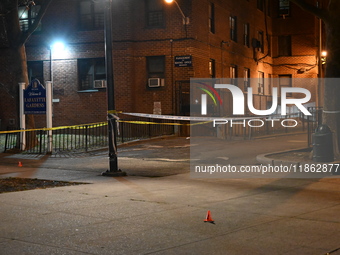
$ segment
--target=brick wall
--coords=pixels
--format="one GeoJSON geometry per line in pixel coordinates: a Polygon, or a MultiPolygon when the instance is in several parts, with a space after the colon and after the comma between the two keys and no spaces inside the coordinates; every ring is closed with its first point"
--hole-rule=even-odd
{"type": "MultiPolygon", "coordinates": [[[[237,66],[237,76],[242,79],[244,68],[250,68],[250,78],[257,78],[259,71],[265,73],[265,78],[276,77],[280,74],[290,74],[294,77],[317,77],[317,71],[315,54],[317,49],[316,22],[314,17],[301,11],[294,5],[291,9],[291,17],[278,17],[276,1],[270,1],[271,6],[263,11],[257,9],[255,0],[244,1],[206,0],[177,0],[184,14],[190,18],[190,23],[185,26],[182,22],[182,17],[176,5],[164,4],[164,28],[147,28],[144,1],[138,0],[114,0],[113,5],[113,41],[115,101],[117,111],[152,113],[155,102],[161,102],[162,114],[176,114],[176,81],[188,80],[192,77],[201,78],[209,78],[209,60],[215,59],[215,73],[217,78],[229,78],[231,65],[237,66]],[[160,88],[148,88],[146,56],[166,56],[165,86],[160,88]],[[278,56],[278,39],[280,35],[292,35],[292,56],[284,57],[278,56]],[[193,67],[174,67],[174,56],[192,55],[193,67]],[[237,16],[237,42],[230,39],[229,16],[237,16]],[[209,31],[208,23],[210,2],[215,4],[215,34],[209,31]],[[264,53],[252,47],[252,38],[258,39],[258,31],[264,32],[264,53]],[[249,34],[250,46],[243,45],[243,27],[246,22],[250,24],[249,34]],[[300,74],[296,72],[302,68],[307,71],[300,74]],[[266,31],[270,38],[269,45],[266,39],[266,31]]],[[[102,30],[86,31],[78,31],[78,0],[62,0],[53,2],[43,21],[44,32],[35,34],[27,44],[28,61],[43,61],[45,81],[50,79],[50,52],[48,46],[59,37],[66,42],[67,48],[62,55],[53,55],[53,63],[54,99],[60,99],[54,105],[53,111],[54,125],[69,125],[101,121],[106,121],[106,89],[101,89],[96,92],[79,92],[77,59],[105,57],[104,44],[104,34],[102,30]]],[[[2,108],[9,104],[15,104],[8,98],[0,102],[2,108]]],[[[36,117],[39,126],[44,126],[44,117],[36,117]]],[[[258,84],[254,81],[251,85],[256,94],[258,84]]],[[[270,87],[265,87],[265,94],[270,94],[270,87]]],[[[0,113],[0,118],[10,118],[3,113],[0,113]]],[[[1,94],[5,90],[0,87],[1,94]]],[[[237,85],[243,87],[242,83],[237,85]]]]}

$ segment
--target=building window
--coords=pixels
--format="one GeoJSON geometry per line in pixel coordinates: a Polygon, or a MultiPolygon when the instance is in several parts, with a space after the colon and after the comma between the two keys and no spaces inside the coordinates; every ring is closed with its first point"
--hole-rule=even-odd
{"type": "Polygon", "coordinates": [[[164,78],[165,76],[165,56],[148,56],[150,57],[146,57],[147,62],[147,66],[148,78],[164,78]]]}
{"type": "Polygon", "coordinates": [[[264,9],[264,0],[257,0],[257,9],[261,11],[265,10],[264,9]]]}
{"type": "Polygon", "coordinates": [[[236,42],[237,42],[237,17],[235,16],[230,16],[229,20],[230,28],[230,39],[236,42]]]}
{"type": "Polygon", "coordinates": [[[248,68],[244,68],[244,90],[246,93],[249,86],[250,88],[250,69],[248,68]]]}
{"type": "Polygon", "coordinates": [[[232,65],[231,67],[230,65],[230,81],[232,85],[236,85],[237,87],[237,67],[236,65],[232,65]]]}
{"type": "Polygon", "coordinates": [[[288,0],[279,0],[279,15],[282,16],[289,16],[290,14],[290,1],[288,0]]]}
{"type": "Polygon", "coordinates": [[[209,29],[211,33],[215,33],[215,8],[213,3],[210,3],[209,6],[209,21],[208,19],[209,25],[209,29]]]}
{"type": "Polygon", "coordinates": [[[250,31],[250,27],[249,23],[245,23],[247,24],[244,24],[244,33],[243,42],[245,46],[249,47],[250,45],[250,37],[249,33],[250,31]]]}
{"type": "Polygon", "coordinates": [[[291,56],[292,54],[291,40],[291,36],[289,35],[287,36],[279,36],[278,39],[278,52],[279,56],[291,56]]]}
{"type": "Polygon", "coordinates": [[[273,80],[273,76],[272,74],[268,74],[268,83],[267,81],[268,85],[267,87],[268,89],[268,95],[272,95],[273,80]]]}
{"type": "Polygon", "coordinates": [[[258,93],[259,95],[263,95],[264,93],[264,72],[259,71],[258,74],[258,93]]]}
{"type": "Polygon", "coordinates": [[[209,74],[211,78],[215,78],[216,73],[215,66],[215,61],[214,59],[210,59],[209,64],[209,74]]]}
{"type": "MultiPolygon", "coordinates": [[[[292,75],[290,74],[286,74],[282,75],[277,76],[279,77],[279,80],[280,92],[282,87],[292,87],[292,75]]],[[[286,95],[290,97],[292,97],[292,93],[287,93],[286,95]]]]}
{"type": "Polygon", "coordinates": [[[28,75],[29,81],[33,81],[31,80],[37,79],[42,83],[44,83],[43,63],[43,62],[44,61],[28,61],[27,64],[28,75]]]}
{"type": "Polygon", "coordinates": [[[261,53],[264,53],[264,35],[263,31],[258,31],[258,39],[260,46],[258,49],[261,53]]]}
{"type": "MultiPolygon", "coordinates": [[[[22,6],[18,7],[19,24],[20,24],[21,31],[26,31],[32,26],[34,22],[36,17],[37,17],[41,7],[40,5],[31,5],[28,9],[26,6],[22,6]]],[[[41,31],[41,25],[40,23],[36,30],[37,31],[41,31]]]]}
{"type": "Polygon", "coordinates": [[[164,25],[164,13],[162,1],[156,0],[145,0],[146,2],[146,17],[147,27],[163,27],[164,25]]]}
{"type": "Polygon", "coordinates": [[[105,87],[106,74],[105,63],[105,59],[103,58],[98,58],[96,59],[79,59],[78,62],[78,69],[80,86],[80,90],[90,90],[96,88],[105,87]]]}
{"type": "Polygon", "coordinates": [[[79,11],[80,15],[79,20],[80,18],[80,29],[83,30],[100,30],[104,28],[104,5],[102,2],[98,1],[85,0],[80,2],[79,11]]]}

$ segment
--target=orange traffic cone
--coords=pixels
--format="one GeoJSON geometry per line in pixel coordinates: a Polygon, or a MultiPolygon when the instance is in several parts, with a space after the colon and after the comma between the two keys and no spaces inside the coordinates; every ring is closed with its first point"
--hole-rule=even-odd
{"type": "Polygon", "coordinates": [[[212,219],[210,210],[207,211],[206,219],[203,221],[206,222],[213,223],[214,225],[214,220],[212,219]]]}
{"type": "Polygon", "coordinates": [[[23,167],[22,162],[19,161],[18,163],[18,167],[22,167],[22,165],[23,167]]]}

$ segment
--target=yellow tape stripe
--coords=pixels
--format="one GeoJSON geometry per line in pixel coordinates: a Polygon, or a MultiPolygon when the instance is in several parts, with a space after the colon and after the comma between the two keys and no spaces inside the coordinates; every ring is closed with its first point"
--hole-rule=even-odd
{"type": "Polygon", "coordinates": [[[114,114],[123,113],[122,111],[110,110],[106,113],[110,114],[114,114]]]}
{"type": "Polygon", "coordinates": [[[94,123],[78,125],[68,126],[63,126],[48,128],[29,129],[21,130],[2,131],[0,131],[0,134],[7,133],[16,133],[20,132],[37,131],[41,131],[39,130],[46,131],[54,130],[67,129],[80,129],[93,128],[107,125],[107,122],[102,122],[98,123],[94,123]]]}
{"type": "MultiPolygon", "coordinates": [[[[0,134],[15,133],[23,132],[40,131],[60,130],[61,129],[79,129],[94,128],[108,125],[108,123],[106,122],[101,122],[99,123],[94,123],[78,125],[68,126],[63,126],[48,128],[29,129],[21,130],[1,131],[0,130],[0,134]]],[[[184,126],[189,126],[205,124],[212,122],[213,121],[208,121],[190,124],[184,123],[185,124],[177,123],[160,123],[156,122],[136,121],[126,121],[118,120],[118,122],[124,123],[137,124],[148,125],[146,124],[159,125],[163,125],[184,126]]]]}

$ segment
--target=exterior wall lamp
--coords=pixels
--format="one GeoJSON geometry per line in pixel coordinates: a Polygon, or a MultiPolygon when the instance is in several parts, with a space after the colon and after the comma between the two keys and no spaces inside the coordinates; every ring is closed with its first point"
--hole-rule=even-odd
{"type": "Polygon", "coordinates": [[[190,21],[189,17],[186,17],[183,12],[176,0],[165,0],[166,3],[170,4],[174,2],[177,6],[182,16],[183,24],[183,25],[187,25],[191,22],[190,21]]]}
{"type": "Polygon", "coordinates": [[[321,63],[322,65],[326,64],[327,56],[327,51],[322,51],[321,54],[321,63]]]}

